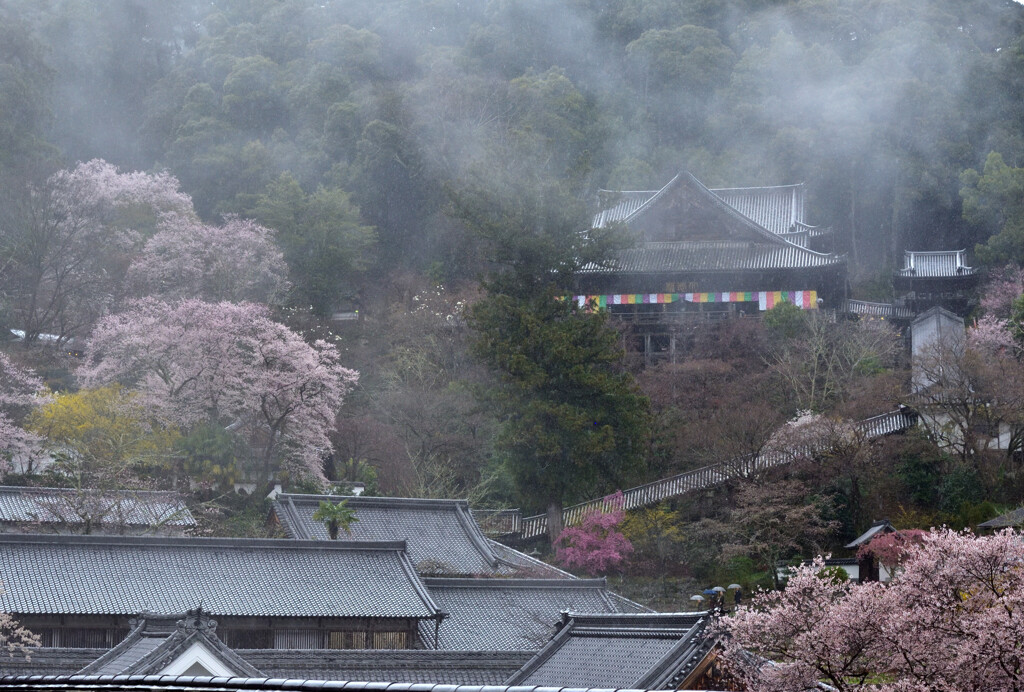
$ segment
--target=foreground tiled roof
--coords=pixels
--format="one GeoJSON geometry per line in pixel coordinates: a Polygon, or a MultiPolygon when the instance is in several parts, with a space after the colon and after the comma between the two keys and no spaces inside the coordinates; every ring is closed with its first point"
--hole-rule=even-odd
{"type": "Polygon", "coordinates": [[[323,523],[311,518],[322,500],[336,503],[345,500],[354,511],[357,521],[350,526],[350,532],[339,531],[338,541],[383,540],[406,540],[410,560],[420,574],[461,576],[535,574],[554,577],[569,575],[509,549],[501,548],[485,537],[473,517],[465,500],[323,496],[314,495],[282,494],[274,500],[274,511],[289,537],[304,539],[328,540],[329,536],[323,523]]]}
{"type": "Polygon", "coordinates": [[[100,518],[103,523],[126,526],[158,528],[162,526],[191,527],[196,523],[190,511],[177,493],[160,491],[113,490],[105,491],[88,489],[44,488],[13,486],[0,486],[0,521],[13,523],[80,524],[84,522],[83,516],[89,516],[96,524],[100,518]]]}
{"type": "Polygon", "coordinates": [[[522,669],[505,682],[510,685],[568,686],[583,688],[600,686],[642,689],[676,689],[704,658],[714,643],[704,632],[708,613],[624,615],[600,615],[565,613],[557,635],[522,669]]]}
{"type": "Polygon", "coordinates": [[[499,685],[523,666],[533,655],[534,651],[469,651],[398,650],[245,650],[239,653],[254,666],[272,677],[295,679],[321,679],[453,684],[458,685],[499,685]]]}
{"type": "Polygon", "coordinates": [[[141,692],[153,692],[158,689],[173,692],[236,692],[244,690],[262,690],[268,692],[322,691],[327,692],[619,692],[607,687],[592,690],[525,686],[464,685],[457,688],[447,684],[426,684],[355,681],[332,681],[274,678],[218,678],[182,676],[4,676],[0,678],[0,690],[49,690],[53,692],[96,692],[137,690],[141,692]]]}
{"type": "Polygon", "coordinates": [[[0,573],[4,578],[0,604],[4,611],[17,613],[133,615],[145,611],[168,614],[183,612],[199,606],[213,615],[285,617],[385,617],[430,618],[438,611],[406,557],[403,543],[332,543],[284,540],[168,538],[0,534],[0,573]]]}
{"type": "MultiPolygon", "coordinates": [[[[629,611],[643,607],[610,593],[603,579],[554,580],[546,579],[458,579],[428,578],[423,580],[441,610],[449,613],[449,618],[441,625],[439,648],[449,650],[538,650],[550,637],[562,611],[569,610],[602,613],[629,611]]],[[[433,640],[433,624],[423,623],[420,635],[426,641],[433,640]]]]}
{"type": "Polygon", "coordinates": [[[826,267],[843,265],[846,261],[844,257],[819,253],[788,243],[778,245],[727,241],[665,241],[642,243],[635,247],[619,251],[606,268],[588,264],[582,271],[589,274],[618,273],[648,273],[709,272],[826,267]]]}
{"type": "Polygon", "coordinates": [[[976,272],[974,268],[966,265],[965,250],[956,250],[954,251],[936,251],[928,252],[906,251],[904,255],[904,266],[896,272],[899,277],[914,278],[942,278],[974,275],[976,272]]]}

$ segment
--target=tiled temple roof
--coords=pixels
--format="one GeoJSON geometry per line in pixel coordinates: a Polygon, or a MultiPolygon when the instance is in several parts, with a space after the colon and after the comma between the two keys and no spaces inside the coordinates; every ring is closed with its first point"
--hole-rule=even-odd
{"type": "Polygon", "coordinates": [[[966,266],[965,250],[955,250],[953,251],[931,251],[927,252],[905,251],[904,256],[904,266],[896,272],[898,277],[915,278],[943,278],[975,275],[976,271],[973,267],[966,266]]]}
{"type": "Polygon", "coordinates": [[[706,657],[714,643],[704,632],[708,613],[624,615],[600,615],[565,613],[558,633],[519,671],[505,682],[509,685],[566,686],[583,688],[600,686],[641,689],[676,689],[706,657]]]}
{"type": "Polygon", "coordinates": [[[511,549],[499,546],[485,537],[470,512],[466,500],[322,496],[313,495],[281,494],[274,501],[274,512],[288,536],[301,539],[328,540],[329,536],[323,523],[311,518],[322,500],[335,503],[345,500],[354,511],[357,521],[350,525],[350,534],[340,530],[337,541],[382,540],[406,540],[409,557],[419,573],[424,575],[501,576],[532,574],[555,578],[572,576],[511,549]]]}
{"type": "MultiPolygon", "coordinates": [[[[561,611],[568,610],[602,613],[630,612],[644,608],[609,592],[604,579],[551,580],[547,579],[449,579],[427,578],[425,582],[438,606],[450,616],[441,626],[439,648],[450,650],[538,650],[553,633],[561,611]]],[[[425,641],[431,641],[433,636],[432,625],[422,624],[421,635],[425,641]]]]}
{"type": "Polygon", "coordinates": [[[402,542],[360,543],[246,539],[220,539],[0,534],[0,574],[4,575],[0,604],[4,611],[23,614],[109,614],[132,615],[145,611],[168,614],[179,613],[199,606],[215,616],[433,618],[439,611],[409,562],[402,542]]]}
{"type": "MultiPolygon", "coordinates": [[[[806,188],[804,183],[790,185],[734,188],[706,188],[730,207],[758,225],[775,234],[784,235],[792,234],[819,235],[828,231],[805,223],[805,210],[806,188]]],[[[616,223],[628,223],[650,206],[650,202],[677,181],[680,176],[689,174],[681,173],[660,190],[645,190],[623,191],[600,190],[598,194],[602,209],[592,220],[593,228],[601,228],[616,223]]]]}
{"type": "Polygon", "coordinates": [[[239,653],[268,676],[280,678],[305,679],[358,680],[374,682],[435,683],[458,685],[499,685],[533,657],[533,651],[457,651],[411,650],[245,650],[239,653]]]}
{"type": "Polygon", "coordinates": [[[909,308],[888,303],[873,302],[849,299],[845,303],[845,307],[846,311],[852,314],[863,315],[871,317],[881,317],[889,319],[912,319],[914,315],[913,311],[909,308]]]}
{"type": "Polygon", "coordinates": [[[32,647],[27,656],[20,652],[14,652],[4,657],[0,670],[9,675],[72,675],[104,654],[110,649],[84,648],[42,648],[32,647]]]}
{"type": "Polygon", "coordinates": [[[154,527],[169,526],[182,528],[195,526],[196,522],[178,493],[161,491],[105,490],[0,486],[0,523],[82,524],[85,513],[95,521],[101,517],[105,523],[135,527],[154,527]]]}
{"type": "Polygon", "coordinates": [[[804,225],[804,213],[806,192],[805,185],[801,184],[779,186],[711,189],[711,191],[735,209],[760,225],[777,234],[788,233],[804,225]]]}

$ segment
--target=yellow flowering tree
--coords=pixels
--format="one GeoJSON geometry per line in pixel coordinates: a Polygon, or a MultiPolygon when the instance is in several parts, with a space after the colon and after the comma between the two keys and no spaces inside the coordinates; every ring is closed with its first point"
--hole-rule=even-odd
{"type": "Polygon", "coordinates": [[[34,411],[29,417],[26,427],[45,438],[47,447],[54,459],[53,470],[80,488],[138,487],[142,484],[141,475],[146,470],[170,465],[174,459],[173,448],[180,435],[176,429],[163,426],[147,417],[138,402],[136,394],[117,385],[112,385],[73,393],[55,395],[50,403],[34,411]]]}

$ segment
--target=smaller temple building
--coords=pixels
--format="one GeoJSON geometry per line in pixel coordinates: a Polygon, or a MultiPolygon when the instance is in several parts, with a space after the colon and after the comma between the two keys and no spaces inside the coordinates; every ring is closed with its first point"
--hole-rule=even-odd
{"type": "Polygon", "coordinates": [[[905,251],[902,268],[895,272],[893,284],[896,295],[896,306],[907,308],[914,314],[920,314],[934,307],[941,307],[965,317],[973,306],[973,291],[978,285],[979,276],[975,268],[966,264],[966,250],[948,251],[905,251]]]}

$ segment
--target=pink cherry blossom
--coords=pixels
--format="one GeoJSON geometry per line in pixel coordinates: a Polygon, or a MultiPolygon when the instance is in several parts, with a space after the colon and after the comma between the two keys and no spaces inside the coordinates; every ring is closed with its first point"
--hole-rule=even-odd
{"type": "Polygon", "coordinates": [[[1003,354],[1012,356],[1020,353],[1021,347],[1014,339],[1010,330],[1009,321],[992,315],[985,315],[979,319],[968,332],[968,345],[972,348],[988,355],[994,355],[1003,354]]]}
{"type": "Polygon", "coordinates": [[[56,334],[62,341],[84,333],[96,319],[108,312],[118,297],[129,257],[162,220],[194,217],[190,198],[179,190],[177,180],[168,174],[122,173],[105,161],[95,160],[52,175],[42,188],[32,190],[11,213],[16,216],[12,226],[11,255],[0,280],[6,280],[16,324],[31,342],[44,333],[56,334]]]}
{"type": "Polygon", "coordinates": [[[126,311],[106,317],[98,323],[87,345],[88,356],[77,374],[84,386],[100,386],[116,382],[139,390],[142,403],[158,417],[187,429],[203,421],[214,421],[232,431],[236,438],[250,446],[256,456],[255,473],[263,481],[279,470],[296,471],[323,481],[322,458],[332,449],[328,436],[346,393],[355,383],[359,374],[340,365],[336,348],[320,340],[310,345],[286,327],[271,320],[265,307],[250,303],[208,303],[194,299],[168,303],[148,298],[132,302],[126,311]]]}
{"type": "Polygon", "coordinates": [[[31,409],[43,403],[48,399],[43,393],[44,383],[33,374],[15,365],[6,354],[0,352],[0,473],[9,472],[14,464],[26,464],[41,455],[41,438],[19,427],[15,422],[31,409]]]}
{"type": "Polygon", "coordinates": [[[222,227],[207,225],[189,217],[175,216],[162,222],[156,234],[147,241],[142,251],[133,261],[128,270],[126,284],[128,292],[135,295],[152,295],[166,300],[197,298],[209,301],[219,301],[272,303],[282,299],[287,287],[287,268],[282,254],[274,242],[273,231],[253,222],[229,216],[222,227]]]}
{"type": "Polygon", "coordinates": [[[1008,318],[1012,311],[1012,303],[1024,293],[1024,269],[1010,265],[999,271],[993,272],[992,278],[985,287],[980,303],[986,314],[1003,319],[1008,318]]]}
{"type": "Polygon", "coordinates": [[[795,570],[783,592],[762,592],[733,616],[720,619],[715,628],[725,637],[725,656],[733,673],[753,692],[813,689],[822,681],[836,689],[979,691],[1021,689],[1024,685],[1024,544],[1019,533],[1010,530],[979,538],[970,533],[934,529],[920,537],[920,542],[907,541],[901,553],[902,565],[888,585],[875,582],[862,584],[838,583],[825,572],[822,558],[795,570]]]}
{"type": "Polygon", "coordinates": [[[617,528],[625,518],[623,494],[619,491],[604,498],[604,504],[611,511],[593,511],[586,514],[579,527],[567,527],[559,535],[555,542],[556,554],[556,561],[567,567],[579,569],[590,574],[601,574],[624,563],[633,550],[632,544],[617,528]]]}

